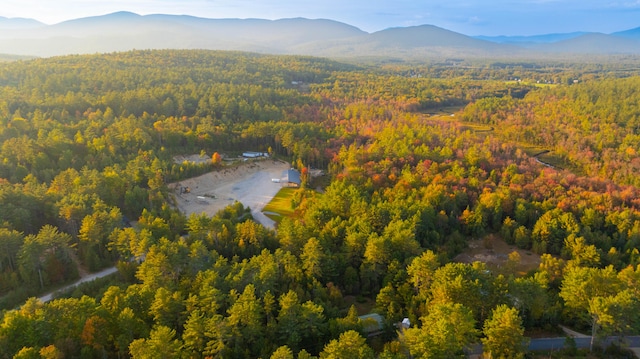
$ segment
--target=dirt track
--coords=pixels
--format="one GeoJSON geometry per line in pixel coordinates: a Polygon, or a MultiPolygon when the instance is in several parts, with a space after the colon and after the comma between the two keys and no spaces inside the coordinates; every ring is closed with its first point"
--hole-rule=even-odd
{"type": "Polygon", "coordinates": [[[255,219],[267,227],[273,228],[273,222],[260,211],[273,197],[281,188],[282,184],[272,182],[273,178],[281,178],[283,171],[291,167],[288,163],[269,159],[252,160],[237,166],[232,166],[200,176],[168,185],[174,192],[178,209],[187,216],[193,213],[205,213],[211,217],[225,207],[238,201],[252,209],[252,213],[255,219]],[[190,193],[180,193],[180,187],[189,187],[190,193]]]}

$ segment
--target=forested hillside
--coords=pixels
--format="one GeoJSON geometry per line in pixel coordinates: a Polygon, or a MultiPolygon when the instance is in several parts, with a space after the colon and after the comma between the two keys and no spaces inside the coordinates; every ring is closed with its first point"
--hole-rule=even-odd
{"type": "Polygon", "coordinates": [[[450,65],[350,65],[323,59],[224,52],[165,50],[62,57],[0,63],[0,299],[0,358],[27,357],[166,358],[356,358],[457,357],[476,342],[495,357],[523,357],[525,338],[539,332],[556,335],[559,323],[602,336],[640,333],[640,154],[638,79],[633,70],[620,65],[524,64],[486,63],[465,67],[450,65]],[[275,232],[253,221],[248,209],[237,203],[213,217],[178,212],[167,184],[221,168],[219,163],[174,163],[174,155],[226,153],[237,154],[247,150],[269,152],[307,173],[311,167],[325,169],[329,178],[321,184],[307,180],[292,199],[292,216],[282,219],[275,232]],[[481,262],[463,263],[453,260],[472,243],[481,243],[495,237],[542,259],[537,270],[521,271],[517,251],[499,268],[481,262]],[[95,271],[117,263],[119,272],[113,281],[44,304],[32,297],[76,279],[82,271],[95,271]],[[358,318],[372,310],[385,320],[370,338],[372,323],[358,318]],[[396,324],[408,317],[412,327],[399,331],[396,324]]]}

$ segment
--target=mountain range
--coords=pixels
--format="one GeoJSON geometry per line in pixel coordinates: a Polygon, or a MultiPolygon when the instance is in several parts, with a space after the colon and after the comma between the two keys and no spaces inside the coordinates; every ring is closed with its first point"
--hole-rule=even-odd
{"type": "Polygon", "coordinates": [[[391,28],[371,33],[366,32],[347,24],[331,20],[298,18],[274,20],[252,19],[211,19],[180,15],[140,15],[128,12],[118,12],[107,15],[75,19],[51,25],[47,25],[31,19],[0,17],[0,53],[45,57],[69,54],[100,53],[136,49],[208,49],[249,51],[262,53],[310,55],[343,58],[360,57],[416,59],[461,57],[522,58],[564,56],[568,54],[597,55],[626,54],[640,54],[640,28],[609,34],[580,32],[531,36],[468,36],[431,25],[391,28]]]}

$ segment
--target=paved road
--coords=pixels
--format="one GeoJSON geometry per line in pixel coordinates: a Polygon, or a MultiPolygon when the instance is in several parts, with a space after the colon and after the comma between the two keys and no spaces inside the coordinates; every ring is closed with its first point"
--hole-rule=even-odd
{"type": "Polygon", "coordinates": [[[256,221],[261,224],[266,228],[275,229],[275,221],[274,221],[265,215],[261,210],[257,210],[252,208],[251,212],[254,219],[256,221]]]}
{"type": "Polygon", "coordinates": [[[262,211],[265,205],[269,203],[282,187],[281,183],[273,183],[271,178],[280,178],[282,174],[280,169],[270,171],[262,171],[254,173],[249,179],[235,184],[232,191],[234,197],[245,206],[250,206],[253,218],[267,228],[275,229],[275,222],[266,216],[262,211]],[[256,182],[260,184],[260,192],[254,191],[252,187],[256,186],[256,182]]]}
{"type": "MultiPolygon", "coordinates": [[[[557,338],[548,338],[532,339],[530,343],[529,350],[551,350],[563,348],[565,343],[566,338],[562,337],[557,338]]],[[[578,337],[574,338],[577,348],[584,349],[590,347],[591,339],[590,335],[585,337],[578,337]]],[[[623,341],[627,347],[640,347],[640,336],[629,336],[623,338],[623,341]]],[[[609,337],[600,342],[606,346],[619,341],[619,337],[609,337]]]]}
{"type": "MultiPolygon", "coordinates": [[[[531,339],[530,344],[528,349],[531,351],[538,351],[557,350],[562,349],[565,345],[566,337],[556,337],[554,338],[545,338],[531,339]]],[[[583,337],[578,337],[574,338],[577,348],[582,349],[586,349],[590,348],[591,336],[585,336],[583,337]]],[[[640,347],[640,336],[630,336],[623,339],[626,347],[635,348],[640,347]]],[[[477,344],[471,347],[470,353],[477,355],[482,353],[482,344],[477,344]]],[[[600,343],[606,346],[610,345],[611,343],[618,342],[618,337],[609,337],[600,343]]]]}
{"type": "MultiPolygon", "coordinates": [[[[547,338],[531,339],[529,347],[529,350],[535,351],[548,350],[556,350],[560,349],[564,347],[566,341],[566,337],[560,337],[556,338],[547,338]]],[[[577,348],[589,348],[591,339],[590,337],[577,337],[579,338],[574,338],[577,348]]]]}
{"type": "Polygon", "coordinates": [[[86,276],[71,284],[57,290],[57,291],[50,293],[38,298],[42,302],[47,302],[53,299],[53,297],[56,293],[70,289],[75,287],[83,283],[92,281],[99,278],[105,277],[112,274],[117,272],[117,267],[110,267],[99,272],[93,273],[86,276]]]}

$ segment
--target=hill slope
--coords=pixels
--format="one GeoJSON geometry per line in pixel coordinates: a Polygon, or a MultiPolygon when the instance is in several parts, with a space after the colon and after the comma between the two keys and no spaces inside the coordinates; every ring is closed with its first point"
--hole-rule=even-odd
{"type": "Polygon", "coordinates": [[[640,41],[632,39],[598,33],[589,33],[584,35],[550,44],[544,44],[535,48],[548,52],[557,53],[592,54],[640,54],[640,41]]]}
{"type": "Polygon", "coordinates": [[[574,32],[570,33],[564,33],[548,34],[528,36],[476,36],[473,38],[499,43],[510,44],[522,46],[528,46],[533,44],[546,43],[552,43],[577,37],[587,33],[582,32],[574,32]]]}
{"type": "Polygon", "coordinates": [[[626,38],[638,40],[640,40],[640,26],[636,28],[624,31],[612,33],[611,35],[626,38]]]}
{"type": "Polygon", "coordinates": [[[34,28],[42,27],[46,25],[37,21],[32,19],[18,18],[12,18],[0,17],[0,29],[5,30],[27,29],[34,28]]]}
{"type": "Polygon", "coordinates": [[[26,29],[0,35],[0,52],[24,55],[51,56],[73,53],[86,53],[120,51],[134,49],[156,49],[161,48],[239,50],[275,53],[289,53],[288,48],[315,41],[328,41],[367,34],[352,26],[329,20],[287,19],[273,21],[256,19],[223,19],[219,20],[199,18],[190,16],[158,15],[142,16],[126,12],[120,12],[107,15],[72,20],[53,25],[26,29]]]}
{"type": "Polygon", "coordinates": [[[581,54],[640,53],[640,28],[609,35],[586,33],[554,34],[523,37],[472,37],[430,25],[392,28],[372,33],[368,33],[350,25],[331,20],[298,18],[274,20],[254,19],[210,19],[191,16],[165,15],[160,14],[143,16],[129,12],[118,12],[106,15],[76,19],[53,25],[45,25],[34,20],[0,18],[0,29],[11,29],[11,31],[0,31],[0,53],[46,57],[58,55],[121,51],[136,49],[195,49],[234,50],[278,54],[289,54],[340,57],[392,57],[406,59],[457,57],[531,57],[543,55],[574,53],[581,54]]]}

